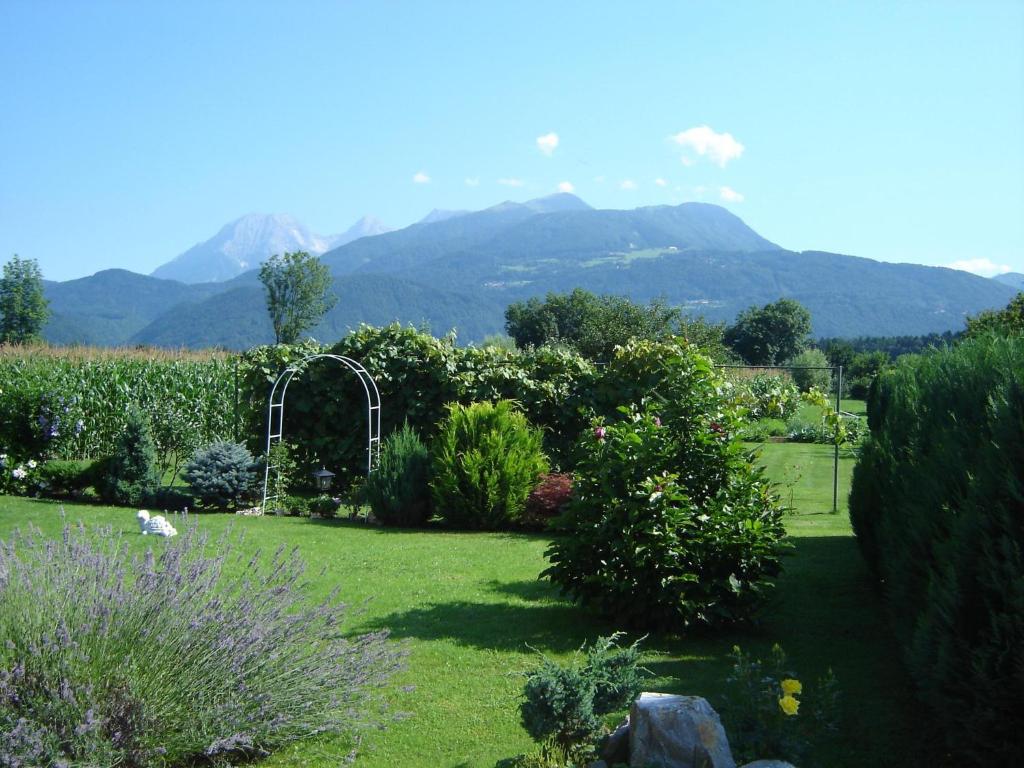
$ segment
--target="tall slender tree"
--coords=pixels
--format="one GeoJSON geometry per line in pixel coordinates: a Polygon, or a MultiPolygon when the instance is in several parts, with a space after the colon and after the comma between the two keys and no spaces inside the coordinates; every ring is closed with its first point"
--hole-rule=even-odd
{"type": "Polygon", "coordinates": [[[41,272],[35,259],[22,259],[15,254],[4,266],[0,283],[0,343],[28,343],[40,340],[42,329],[50,313],[48,303],[44,295],[41,272]]]}
{"type": "Polygon", "coordinates": [[[328,267],[315,256],[303,251],[297,251],[273,256],[261,266],[259,277],[265,288],[267,305],[275,335],[275,342],[289,344],[297,341],[301,333],[312,326],[335,305],[337,298],[331,291],[332,281],[328,267]]]}

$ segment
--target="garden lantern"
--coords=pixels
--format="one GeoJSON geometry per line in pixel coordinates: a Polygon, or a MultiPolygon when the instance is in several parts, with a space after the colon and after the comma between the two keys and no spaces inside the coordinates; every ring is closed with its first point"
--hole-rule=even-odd
{"type": "Polygon", "coordinates": [[[323,468],[312,473],[316,483],[317,490],[322,491],[328,491],[336,474],[323,468]]]}

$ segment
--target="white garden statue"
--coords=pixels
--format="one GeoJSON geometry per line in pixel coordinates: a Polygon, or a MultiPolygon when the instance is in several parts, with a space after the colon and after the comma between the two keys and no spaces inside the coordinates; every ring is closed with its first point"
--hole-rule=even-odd
{"type": "Polygon", "coordinates": [[[176,529],[163,516],[159,515],[151,517],[147,510],[140,510],[137,514],[137,518],[142,535],[155,535],[167,537],[171,537],[177,535],[176,529]]]}

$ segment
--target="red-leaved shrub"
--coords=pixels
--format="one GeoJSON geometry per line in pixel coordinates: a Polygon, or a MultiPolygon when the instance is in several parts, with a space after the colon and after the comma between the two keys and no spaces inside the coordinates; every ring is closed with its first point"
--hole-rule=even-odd
{"type": "Polygon", "coordinates": [[[542,476],[540,481],[528,496],[524,513],[520,519],[520,524],[524,527],[536,529],[541,529],[545,528],[549,520],[557,516],[570,499],[572,478],[569,474],[550,473],[542,476]]]}

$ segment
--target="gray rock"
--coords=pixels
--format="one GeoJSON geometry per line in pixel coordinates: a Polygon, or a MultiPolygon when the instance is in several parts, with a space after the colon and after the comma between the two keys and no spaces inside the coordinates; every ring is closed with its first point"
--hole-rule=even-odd
{"type": "Polygon", "coordinates": [[[633,703],[630,714],[630,765],[657,768],[736,768],[719,716],[706,700],[699,697],[652,693],[643,693],[633,703]]]}
{"type": "Polygon", "coordinates": [[[628,718],[611,733],[604,742],[600,752],[600,758],[609,765],[614,765],[618,763],[628,763],[630,755],[629,738],[630,728],[628,718]]]}
{"type": "Polygon", "coordinates": [[[797,768],[790,763],[782,760],[766,759],[762,760],[758,760],[748,763],[740,768],[797,768]]]}

